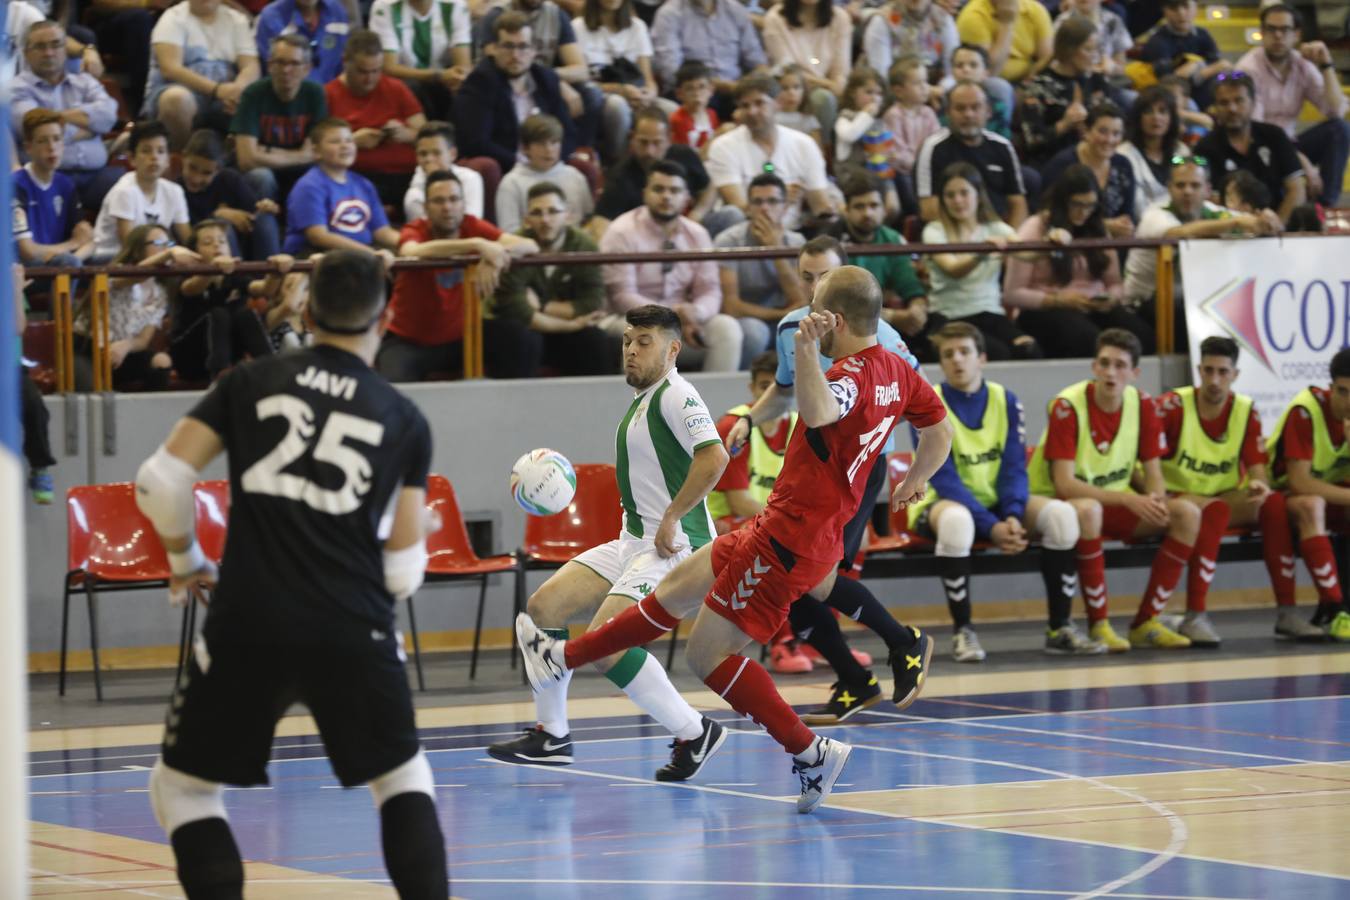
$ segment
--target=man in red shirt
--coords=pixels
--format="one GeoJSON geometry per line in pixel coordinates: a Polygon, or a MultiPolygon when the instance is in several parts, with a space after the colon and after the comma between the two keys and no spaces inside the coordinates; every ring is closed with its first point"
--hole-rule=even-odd
{"type": "Polygon", "coordinates": [[[411,90],[402,81],[383,74],[385,58],[380,38],[372,30],[354,30],[348,37],[343,56],[343,74],[324,85],[329,116],[344,119],[352,128],[359,152],[353,168],[373,183],[384,203],[399,206],[416,167],[415,141],[418,131],[426,122],[424,111],[411,90]]]}
{"type": "Polygon", "coordinates": [[[1164,393],[1157,401],[1166,447],[1161,463],[1168,491],[1185,497],[1201,509],[1201,523],[1189,568],[1186,596],[1187,611],[1179,631],[1199,647],[1218,647],[1220,640],[1206,614],[1206,596],[1215,573],[1218,548],[1228,525],[1260,526],[1265,561],[1279,610],[1275,629],[1277,636],[1299,640],[1323,640],[1323,630],[1299,618],[1295,606],[1294,556],[1288,509],[1309,507],[1312,497],[1290,498],[1271,490],[1260,420],[1251,398],[1231,391],[1238,374],[1238,345],[1230,337],[1212,336],[1201,342],[1198,372],[1201,384],[1164,393]]]}
{"type": "Polygon", "coordinates": [[[1189,500],[1167,496],[1159,459],[1163,451],[1161,423],[1151,399],[1135,387],[1142,348],[1136,335],[1114,327],[1100,333],[1092,366],[1093,379],[1065,388],[1051,404],[1047,430],[1029,468],[1031,493],[1057,496],[1073,505],[1079,517],[1078,567],[1092,638],[1105,644],[1110,652],[1126,652],[1132,647],[1189,648],[1190,640],[1172,631],[1158,619],[1192,554],[1200,523],[1200,510],[1189,500]],[[1127,641],[1116,634],[1108,621],[1103,540],[1164,536],[1127,641]],[[1137,492],[1131,483],[1136,464],[1143,466],[1144,492],[1137,492]]]}
{"type": "MultiPolygon", "coordinates": [[[[394,382],[421,381],[432,371],[457,371],[462,365],[464,267],[437,269],[407,269],[397,272],[389,305],[391,318],[375,364],[381,375],[394,382]]],[[[533,240],[501,232],[492,224],[465,213],[462,185],[450,171],[437,171],[428,176],[426,188],[426,217],[406,224],[400,232],[398,256],[422,259],[435,259],[477,253],[481,259],[474,270],[480,298],[489,298],[513,257],[539,252],[533,240]]]]}
{"type": "MultiPolygon", "coordinates": [[[[872,462],[892,430],[904,417],[917,427],[920,436],[911,472],[892,495],[892,503],[902,507],[922,499],[928,480],[950,451],[951,428],[938,395],[903,359],[879,346],[875,335],[883,296],[874,276],[859,267],[847,266],[829,272],[815,293],[811,314],[804,318],[795,337],[799,426],[790,438],[785,463],[763,512],[744,529],[722,535],[693,554],[663,578],[656,591],[599,629],[575,640],[558,641],[540,632],[526,613],[517,617],[517,636],[532,684],[549,686],[569,669],[668,634],[686,614],[699,611],[686,651],[691,668],[738,712],[759,722],[792,756],[801,784],[798,812],[811,813],[831,791],[852,748],[814,734],[778,694],[769,673],[741,652],[750,642],[768,642],[786,620],[788,607],[806,591],[824,597],[833,583],[839,561],[843,528],[861,504],[872,462]],[[836,362],[823,374],[818,357],[822,351],[836,362]]],[[[896,671],[895,701],[901,709],[913,702],[921,690],[934,643],[931,637],[910,627],[911,645],[896,651],[891,663],[896,671]]]]}
{"type": "Polygon", "coordinates": [[[1335,558],[1328,535],[1328,526],[1342,532],[1350,530],[1350,446],[1347,442],[1346,424],[1350,419],[1350,349],[1341,349],[1330,363],[1331,388],[1311,386],[1295,396],[1278,421],[1268,448],[1274,460],[1275,486],[1289,488],[1288,508],[1300,539],[1300,552],[1313,576],[1320,602],[1312,621],[1335,641],[1350,641],[1350,614],[1346,609],[1337,575],[1335,558]]]}

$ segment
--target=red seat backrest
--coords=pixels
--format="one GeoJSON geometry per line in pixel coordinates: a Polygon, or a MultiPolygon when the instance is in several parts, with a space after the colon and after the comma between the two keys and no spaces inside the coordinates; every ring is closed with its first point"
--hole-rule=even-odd
{"type": "Polygon", "coordinates": [[[452,485],[444,476],[433,474],[428,476],[426,494],[426,506],[437,513],[442,521],[441,529],[427,535],[426,547],[430,561],[445,564],[470,564],[478,561],[478,557],[472,548],[452,485]]]}
{"type": "Polygon", "coordinates": [[[552,559],[569,559],[577,554],[618,537],[622,524],[621,502],[617,484],[615,467],[609,464],[594,464],[582,463],[574,466],[577,478],[577,489],[572,503],[563,512],[547,517],[527,516],[523,546],[526,553],[552,559]]]}
{"type": "Polygon", "coordinates": [[[214,480],[197,483],[194,487],[194,498],[197,539],[206,557],[219,565],[225,551],[230,502],[228,480],[214,480]]]}
{"type": "Polygon", "coordinates": [[[104,579],[126,581],[167,579],[170,573],[164,549],[153,526],[136,506],[134,485],[128,481],[108,484],[72,487],[67,493],[68,533],[68,570],[83,570],[104,579]]]}

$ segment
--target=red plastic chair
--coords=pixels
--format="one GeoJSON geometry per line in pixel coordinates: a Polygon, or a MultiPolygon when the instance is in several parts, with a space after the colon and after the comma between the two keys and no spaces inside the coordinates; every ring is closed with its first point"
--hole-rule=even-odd
{"type": "MultiPolygon", "coordinates": [[[[488,577],[497,573],[514,572],[519,583],[520,567],[515,557],[509,554],[483,558],[476,555],[471,545],[452,485],[445,477],[433,474],[427,480],[426,507],[440,516],[443,525],[440,530],[429,535],[427,541],[428,560],[425,583],[444,583],[474,579],[480,586],[469,678],[475,678],[479,654],[488,577]]],[[[410,595],[407,601],[415,664],[420,690],[426,690],[413,599],[410,595]]]]}

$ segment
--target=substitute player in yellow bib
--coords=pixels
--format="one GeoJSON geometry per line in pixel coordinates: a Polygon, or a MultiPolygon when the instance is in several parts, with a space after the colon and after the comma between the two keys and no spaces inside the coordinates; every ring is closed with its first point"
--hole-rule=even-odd
{"type": "Polygon", "coordinates": [[[1142,349],[1137,336],[1116,328],[1101,331],[1092,365],[1093,378],[1064,389],[1050,405],[1048,427],[1029,467],[1031,493],[1068,500],[1078,514],[1081,537],[1078,543],[1078,571],[1093,636],[1114,653],[1135,647],[1188,648],[1190,640],[1166,627],[1158,618],[1190,558],[1200,524],[1200,510],[1188,500],[1167,497],[1159,459],[1163,450],[1160,422],[1151,399],[1135,388],[1142,349]],[[1122,539],[1164,536],[1127,641],[1117,635],[1108,621],[1103,538],[1122,539]],[[1130,483],[1137,465],[1143,468],[1145,493],[1136,492],[1130,483]]]}

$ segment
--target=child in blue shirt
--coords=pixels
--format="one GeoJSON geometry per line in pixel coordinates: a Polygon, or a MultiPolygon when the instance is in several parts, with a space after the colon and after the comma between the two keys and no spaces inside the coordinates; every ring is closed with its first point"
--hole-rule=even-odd
{"type": "Polygon", "coordinates": [[[297,256],[302,256],[331,249],[352,249],[373,253],[378,249],[397,250],[399,232],[390,226],[376,190],[366,178],[351,170],[358,151],[350,127],[342,119],[328,118],[316,124],[310,134],[318,161],[294,186],[286,202],[287,221],[283,252],[297,256]]]}

